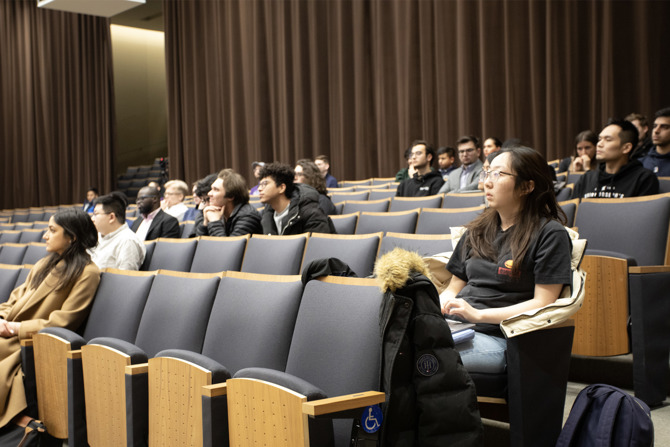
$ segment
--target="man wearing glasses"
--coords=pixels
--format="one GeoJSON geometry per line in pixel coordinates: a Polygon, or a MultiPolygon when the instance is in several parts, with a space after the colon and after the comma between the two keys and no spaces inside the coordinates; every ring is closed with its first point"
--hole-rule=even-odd
{"type": "Polygon", "coordinates": [[[435,157],[435,152],[432,146],[425,141],[421,140],[417,140],[412,143],[410,158],[413,166],[416,172],[413,176],[405,180],[397,187],[396,197],[419,197],[437,194],[444,181],[440,173],[432,169],[432,164],[435,157]]]}
{"type": "Polygon", "coordinates": [[[152,187],[143,187],[138,193],[136,201],[141,216],[136,219],[131,228],[143,242],[156,239],[160,237],[173,238],[179,238],[180,234],[179,221],[174,217],[169,215],[160,209],[160,201],[157,189],[152,187]]]}
{"type": "Polygon", "coordinates": [[[146,251],[144,245],[133,231],[125,223],[125,217],[126,201],[124,196],[116,192],[98,198],[92,216],[93,223],[98,231],[98,245],[91,250],[91,259],[100,269],[107,268],[113,268],[127,270],[138,270],[142,264],[146,251]]]}
{"type": "Polygon", "coordinates": [[[463,136],[457,142],[458,153],[461,163],[461,167],[455,170],[450,173],[446,182],[439,191],[440,193],[475,191],[478,189],[479,176],[482,170],[483,164],[480,159],[481,153],[477,137],[472,136],[463,136]]]}

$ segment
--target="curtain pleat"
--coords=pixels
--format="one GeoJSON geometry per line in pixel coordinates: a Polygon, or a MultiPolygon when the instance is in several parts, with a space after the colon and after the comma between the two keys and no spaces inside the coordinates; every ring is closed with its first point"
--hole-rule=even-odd
{"type": "Polygon", "coordinates": [[[82,202],[88,188],[92,186],[106,192],[113,186],[114,122],[111,46],[108,20],[88,16],[38,9],[34,1],[0,1],[0,98],[0,143],[2,154],[0,186],[2,190],[1,207],[8,208],[49,205],[82,202]]]}

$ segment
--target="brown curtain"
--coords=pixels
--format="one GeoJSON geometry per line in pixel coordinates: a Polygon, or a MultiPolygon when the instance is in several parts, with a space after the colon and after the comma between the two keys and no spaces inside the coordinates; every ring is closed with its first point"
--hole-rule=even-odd
{"type": "Polygon", "coordinates": [[[639,111],[653,119],[654,110],[670,105],[670,91],[663,82],[670,72],[669,33],[670,2],[637,0],[563,1],[509,0],[349,0],[327,1],[299,0],[251,0],[197,1],[168,0],[164,1],[169,115],[168,149],[171,162],[171,177],[191,181],[224,167],[231,167],[250,177],[252,160],[295,162],[297,158],[330,155],[333,174],[340,179],[360,179],[375,176],[392,176],[404,164],[401,153],[413,139],[424,138],[438,146],[451,145],[462,134],[518,138],[553,159],[571,154],[575,134],[588,128],[599,132],[607,118],[639,111]]]}
{"type": "Polygon", "coordinates": [[[0,208],[8,208],[51,205],[82,202],[89,186],[96,186],[102,191],[109,191],[113,184],[114,117],[110,34],[107,20],[83,15],[38,9],[35,1],[0,0],[0,148],[2,152],[0,208]]]}

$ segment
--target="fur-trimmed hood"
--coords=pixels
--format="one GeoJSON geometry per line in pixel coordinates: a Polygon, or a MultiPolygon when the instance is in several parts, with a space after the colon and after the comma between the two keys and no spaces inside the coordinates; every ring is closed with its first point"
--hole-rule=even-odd
{"type": "Polygon", "coordinates": [[[404,287],[413,272],[424,275],[432,281],[431,275],[426,263],[418,253],[408,251],[400,248],[396,248],[384,255],[376,262],[374,272],[377,283],[383,292],[393,292],[404,287]]]}

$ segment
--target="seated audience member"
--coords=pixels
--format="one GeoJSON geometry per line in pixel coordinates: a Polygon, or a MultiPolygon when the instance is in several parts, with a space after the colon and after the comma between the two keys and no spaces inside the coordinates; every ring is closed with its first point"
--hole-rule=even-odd
{"type": "Polygon", "coordinates": [[[658,176],[670,176],[670,107],[659,110],[656,114],[652,134],[652,141],[654,145],[642,162],[644,167],[650,170],[658,176]]]}
{"type": "Polygon", "coordinates": [[[484,171],[486,171],[489,169],[491,161],[497,156],[497,151],[490,154],[486,157],[484,162],[483,165],[482,173],[480,173],[480,176],[478,184],[478,190],[483,191],[484,191],[484,180],[482,179],[484,171]]]}
{"type": "Polygon", "coordinates": [[[253,174],[255,179],[256,179],[257,184],[251,188],[250,193],[249,191],[250,196],[258,196],[258,183],[260,180],[260,170],[265,166],[265,162],[258,162],[256,161],[252,163],[253,174]]]}
{"type": "Polygon", "coordinates": [[[319,193],[309,185],[294,183],[294,172],[289,165],[278,163],[272,163],[265,166],[261,171],[261,181],[259,185],[259,192],[261,201],[265,206],[261,221],[263,233],[273,235],[286,235],[299,234],[307,232],[324,233],[336,233],[334,226],[328,217],[319,207],[319,193]]]}
{"type": "Polygon", "coordinates": [[[196,236],[237,236],[262,233],[260,216],[256,209],[249,202],[249,196],[248,187],[244,178],[239,174],[230,169],[224,169],[218,174],[218,178],[212,183],[209,193],[209,203],[203,210],[203,220],[196,228],[196,236]]]}
{"type": "Polygon", "coordinates": [[[133,223],[131,228],[142,241],[148,241],[156,239],[160,237],[169,238],[180,238],[180,232],[179,223],[177,219],[161,210],[158,191],[154,188],[148,187],[143,187],[138,193],[136,201],[140,215],[133,223]]]}
{"type": "Polygon", "coordinates": [[[575,139],[575,155],[565,158],[559,163],[558,172],[584,172],[598,168],[598,162],[596,159],[596,147],[598,140],[598,136],[590,130],[586,130],[579,133],[575,139]]]}
{"type": "Polygon", "coordinates": [[[631,113],[624,119],[633,123],[638,130],[638,143],[631,153],[629,157],[632,160],[636,159],[641,161],[650,151],[653,145],[652,139],[649,133],[649,127],[647,119],[644,115],[637,113],[631,113]]]}
{"type": "Polygon", "coordinates": [[[193,217],[189,219],[186,218],[191,210],[190,208],[184,220],[193,220],[194,224],[193,229],[189,237],[195,237],[197,227],[202,224],[203,218],[203,210],[209,203],[209,198],[208,194],[211,189],[211,186],[217,178],[217,174],[211,174],[206,177],[195,182],[193,187],[194,207],[193,217]]]}
{"type": "Polygon", "coordinates": [[[326,215],[332,215],[337,214],[336,208],[327,194],[327,190],[325,180],[321,175],[319,168],[310,159],[302,159],[297,161],[294,170],[295,174],[294,181],[296,183],[303,183],[313,187],[319,192],[319,206],[326,215]]]}
{"type": "Polygon", "coordinates": [[[442,311],[446,317],[476,323],[474,340],[456,346],[465,367],[472,372],[498,374],[505,370],[506,341],[499,327],[500,321],[517,314],[543,307],[556,301],[564,285],[571,284],[571,242],[564,225],[566,218],[556,201],[551,180],[548,174],[546,160],[534,150],[524,147],[502,149],[490,163],[490,169],[481,173],[489,206],[482,214],[469,224],[454,250],[447,267],[453,276],[448,287],[440,296],[442,311]]]}
{"type": "Polygon", "coordinates": [[[489,137],[484,141],[483,148],[483,154],[486,159],[490,154],[502,150],[502,142],[498,138],[494,137],[489,137]]]}
{"type": "Polygon", "coordinates": [[[455,157],[456,153],[455,149],[451,147],[440,147],[437,151],[438,166],[438,170],[444,181],[446,181],[449,173],[458,168],[455,162],[455,157]]]}
{"type": "Polygon", "coordinates": [[[438,193],[473,191],[477,190],[478,186],[479,175],[482,170],[483,163],[480,159],[481,153],[477,138],[473,136],[464,136],[459,139],[457,143],[459,158],[461,162],[461,166],[449,174],[448,179],[440,189],[438,193]]]}
{"type": "Polygon", "coordinates": [[[572,198],[613,198],[632,197],[657,194],[659,189],[659,182],[655,175],[649,170],[644,168],[638,160],[629,160],[629,154],[637,144],[637,130],[631,122],[623,120],[610,120],[604,129],[600,132],[596,155],[596,160],[601,163],[597,169],[586,172],[575,185],[572,198]]]}
{"type": "Polygon", "coordinates": [[[92,213],[95,207],[96,202],[96,198],[97,198],[99,194],[96,188],[88,188],[86,195],[86,199],[83,206],[83,210],[88,213],[92,213]]]}
{"type": "Polygon", "coordinates": [[[91,250],[91,257],[93,261],[100,269],[109,268],[128,270],[139,270],[144,260],[146,252],[144,244],[125,222],[125,212],[127,204],[125,197],[116,191],[98,198],[92,217],[93,222],[98,232],[98,245],[91,250]]]}
{"type": "Polygon", "coordinates": [[[330,168],[329,159],[324,155],[320,155],[315,158],[315,164],[318,166],[321,173],[325,180],[327,188],[338,188],[338,183],[336,178],[331,175],[329,170],[330,168]]]}
{"type": "Polygon", "coordinates": [[[404,153],[404,157],[407,162],[407,167],[401,169],[396,173],[395,180],[397,182],[401,182],[409,178],[413,177],[416,172],[413,166],[412,161],[412,148],[411,146],[406,149],[404,153]]]}
{"type": "Polygon", "coordinates": [[[397,189],[396,197],[414,197],[427,196],[436,194],[444,182],[439,172],[432,169],[432,164],[435,157],[435,152],[432,146],[422,140],[417,140],[412,143],[411,149],[412,164],[416,172],[413,177],[401,182],[397,189]]]}
{"type": "Polygon", "coordinates": [[[161,204],[161,208],[168,214],[176,218],[180,222],[184,221],[184,216],[188,210],[188,208],[183,202],[184,199],[188,192],[188,187],[186,183],[180,180],[170,180],[165,185],[165,198],[161,204]]]}
{"type": "Polygon", "coordinates": [[[78,329],[87,316],[100,280],[100,272],[86,251],[97,245],[98,235],[90,217],[82,209],[61,209],[51,218],[44,236],[47,255],[32,268],[24,284],[15,289],[5,303],[0,304],[0,360],[2,375],[0,383],[0,425],[5,433],[16,425],[24,428],[32,419],[23,413],[27,407],[20,353],[22,340],[30,340],[34,334],[47,327],[62,327],[72,330],[78,329]]]}

